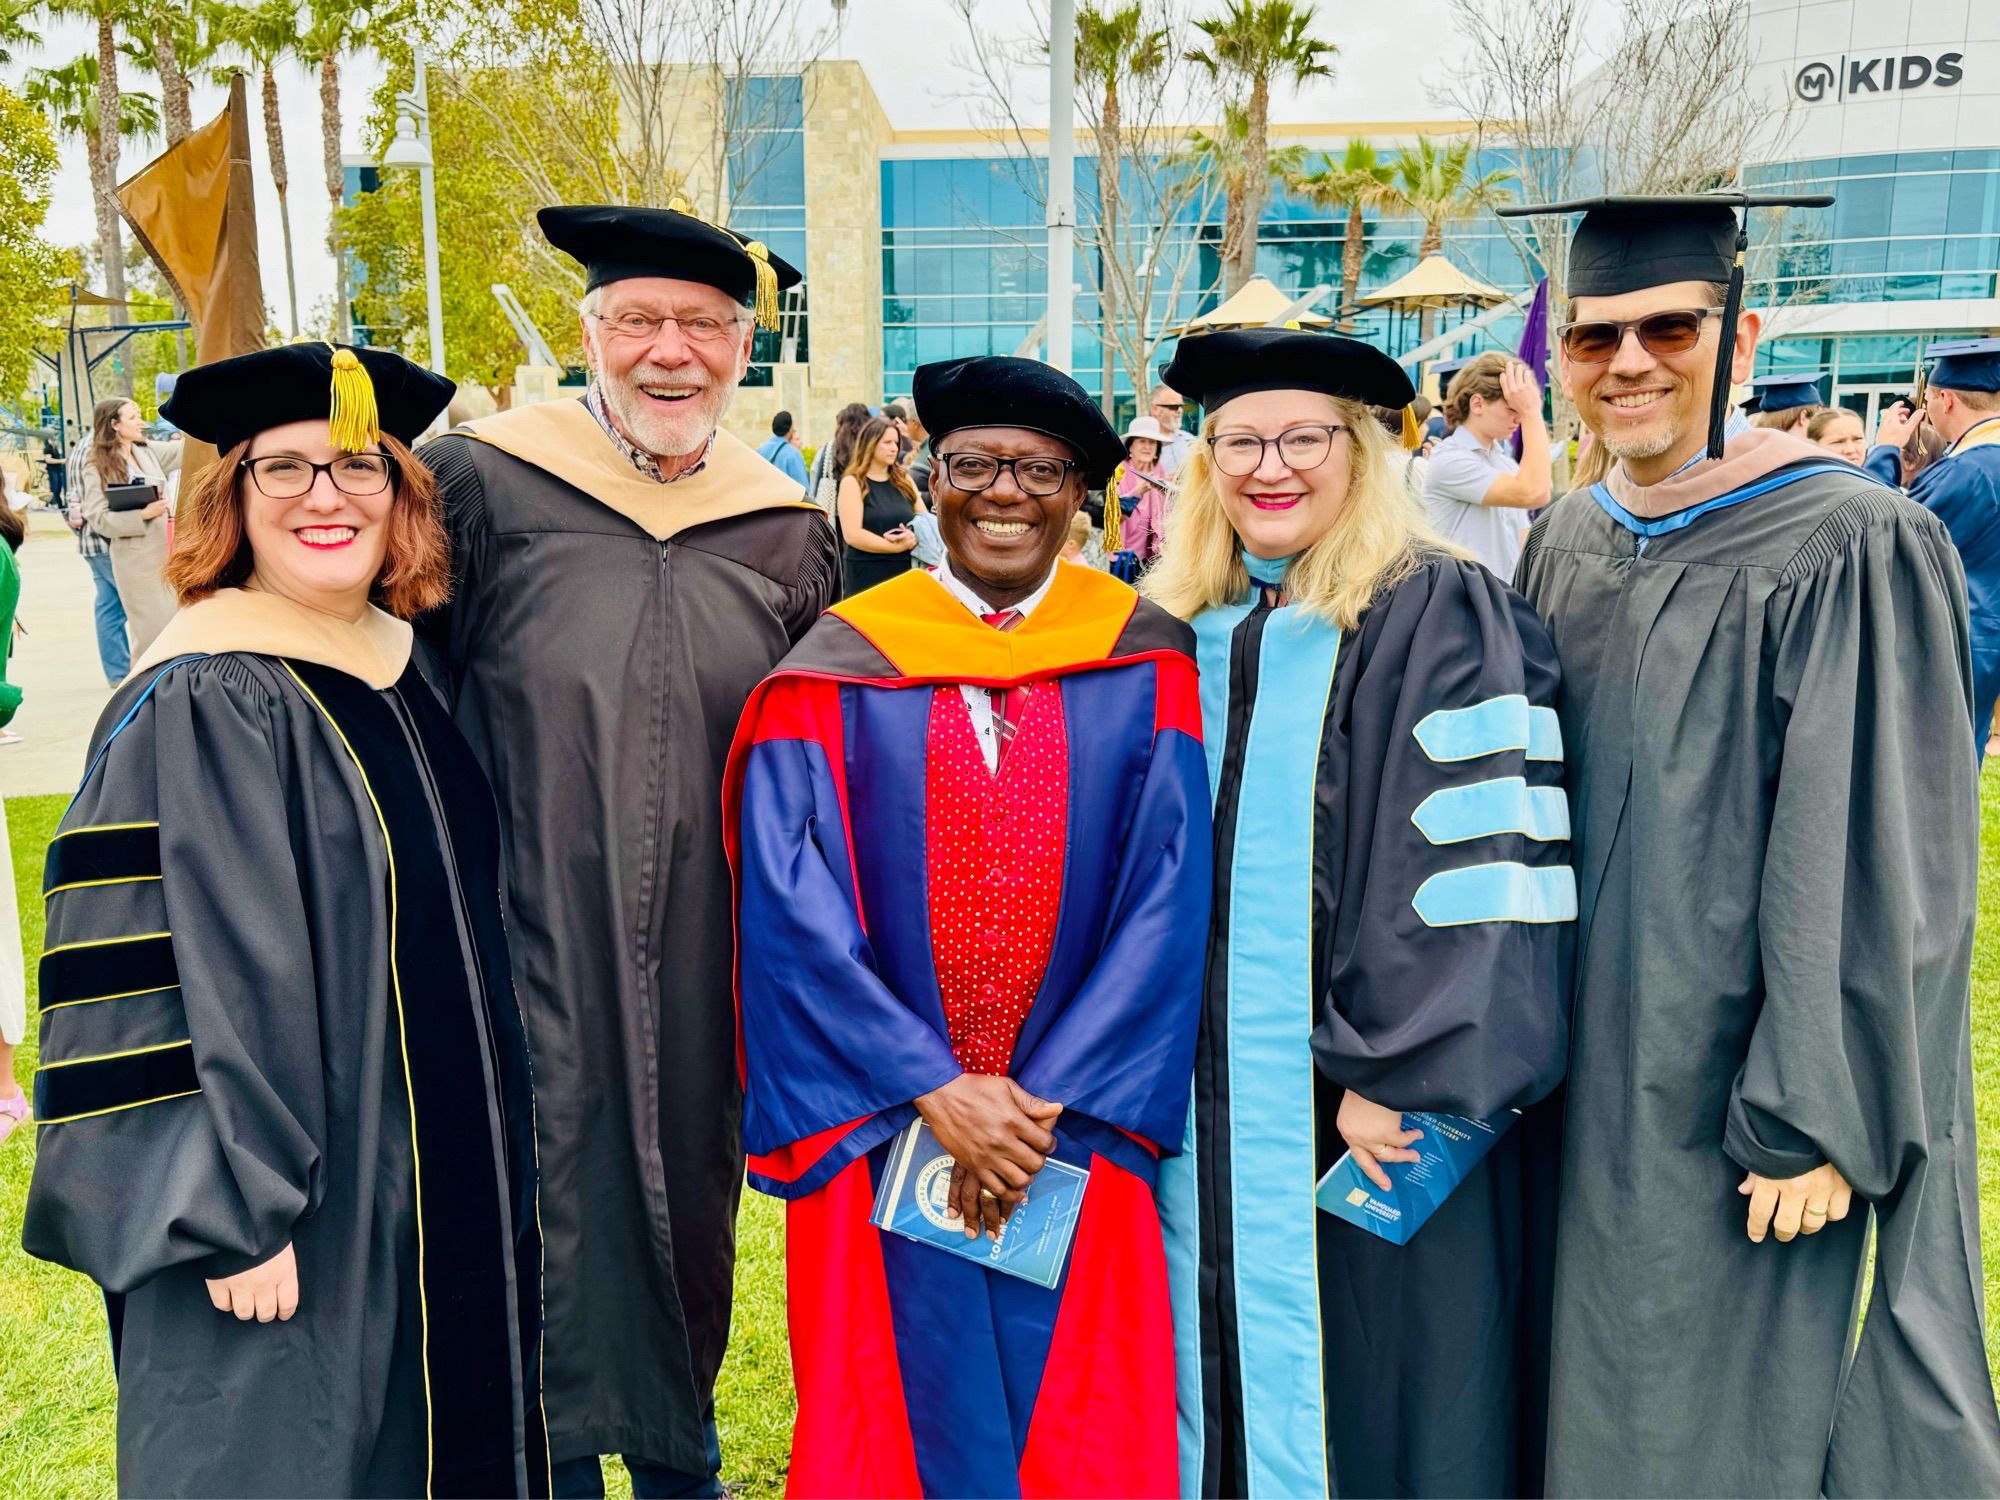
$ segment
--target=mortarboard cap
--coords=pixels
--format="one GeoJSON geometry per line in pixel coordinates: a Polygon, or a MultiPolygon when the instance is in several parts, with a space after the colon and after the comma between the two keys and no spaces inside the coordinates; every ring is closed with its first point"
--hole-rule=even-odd
{"type": "Polygon", "coordinates": [[[1925,352],[1926,359],[1936,361],[1929,370],[1928,385],[1949,389],[1987,392],[2000,391],[2000,338],[1989,337],[1941,342],[1929,346],[1925,352]]]}
{"type": "Polygon", "coordinates": [[[1162,376],[1166,384],[1211,412],[1236,396],[1265,390],[1306,390],[1391,409],[1407,406],[1415,396],[1407,370],[1386,354],[1364,342],[1332,334],[1253,327],[1183,336],[1162,376]]]}
{"type": "Polygon", "coordinates": [[[270,428],[302,420],[327,418],[332,445],[350,453],[372,447],[385,432],[410,445],[448,405],[456,390],[454,382],[388,350],[346,347],[314,342],[284,345],[195,367],[182,373],[161,413],[180,430],[224,452],[270,428]]]}
{"type": "Polygon", "coordinates": [[[1767,207],[1829,207],[1835,200],[1830,194],[1749,193],[1732,190],[1696,194],[1604,197],[1551,204],[1509,204],[1495,211],[1505,217],[1583,216],[1572,237],[1564,289],[1568,297],[1610,296],[1688,281],[1727,283],[1712,393],[1707,456],[1720,458],[1729,410],[1730,366],[1743,297],[1744,259],[1749,245],[1747,211],[1767,207]]]}
{"type": "Polygon", "coordinates": [[[617,205],[569,205],[541,208],[536,217],[547,242],[585,265],[587,291],[623,279],[657,277],[687,280],[713,286],[755,311],[757,322],[768,330],[778,327],[777,293],[800,282],[801,273],[758,242],[703,220],[678,200],[665,209],[617,205]]]}
{"type": "Polygon", "coordinates": [[[1775,412],[1825,405],[1819,382],[1825,372],[1818,370],[1809,372],[1772,373],[1750,380],[1751,397],[1744,409],[1759,412],[1775,412]]]}
{"type": "Polygon", "coordinates": [[[981,427],[1019,427],[1053,437],[1074,447],[1083,463],[1086,484],[1101,488],[1125,457],[1124,443],[1088,393],[1068,375],[1038,360],[988,355],[924,364],[913,373],[913,401],[934,453],[951,433],[981,427]]]}

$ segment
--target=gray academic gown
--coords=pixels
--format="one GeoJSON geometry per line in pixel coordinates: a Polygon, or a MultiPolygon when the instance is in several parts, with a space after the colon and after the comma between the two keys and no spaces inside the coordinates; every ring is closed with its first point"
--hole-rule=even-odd
{"type": "Polygon", "coordinates": [[[1720,465],[1672,482],[1693,505],[1660,523],[1639,522],[1607,490],[1565,496],[1533,528],[1517,579],[1549,624],[1564,666],[1560,713],[1569,762],[1580,908],[1579,961],[1558,1231],[1548,1482],[1550,1495],[2000,1495],[2000,1430],[1985,1358],[1968,1014],[1977,830],[1964,574],[1943,527],[1919,507],[1798,441],[1759,431],[1732,441],[1720,465]],[[1815,1236],[1752,1244],[1745,1235],[1744,1172],[1788,1178],[1828,1160],[1853,1184],[1856,1211],[1815,1236]],[[1871,1208],[1880,1237],[1870,1307],[1851,1370],[1844,1373],[1871,1208]]]}
{"type": "Polygon", "coordinates": [[[837,571],[830,524],[795,484],[730,435],[719,432],[701,472],[664,486],[637,473],[577,400],[509,411],[425,446],[438,477],[454,546],[455,598],[425,629],[444,656],[461,726],[498,793],[508,871],[507,930],[535,1068],[547,1266],[547,1411],[556,1459],[613,1451],[691,1473],[707,1469],[705,1424],[729,1328],[736,1210],[743,1174],[735,1035],[731,885],[720,832],[721,770],[747,695],[832,600],[837,571]]]}

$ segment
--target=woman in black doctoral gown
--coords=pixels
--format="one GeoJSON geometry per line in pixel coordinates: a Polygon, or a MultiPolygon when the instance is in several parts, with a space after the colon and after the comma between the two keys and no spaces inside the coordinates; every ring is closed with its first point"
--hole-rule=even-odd
{"type": "Polygon", "coordinates": [[[1184,338],[1163,378],[1207,412],[1149,594],[1195,627],[1215,818],[1214,907],[1189,1143],[1161,1168],[1159,1192],[1175,1298],[1185,1493],[1233,1496],[1495,1496],[1540,1494],[1548,1253],[1535,1234],[1550,1207],[1554,1153],[1533,1110],[1563,1075],[1574,895],[1552,647],[1535,614],[1504,583],[1436,537],[1409,503],[1398,450],[1370,409],[1410,403],[1409,378],[1388,356],[1354,340],[1275,329],[1184,338]],[[1491,1145],[1410,1236],[1444,1141],[1491,1145]],[[1318,1205],[1317,1183],[1345,1157],[1333,1211],[1318,1205]],[[1382,1235],[1342,1216],[1354,1206],[1382,1235]]]}
{"type": "Polygon", "coordinates": [[[451,384],[391,354],[295,344],[186,373],[165,413],[223,455],[184,496],[169,578],[184,605],[99,720],[84,781],[47,856],[48,944],[40,971],[39,1149],[23,1231],[28,1251],[83,1271],[107,1291],[119,1388],[119,1490],[164,1495],[547,1495],[549,1470],[540,1401],[540,1256],[529,1070],[501,929],[496,811],[477,766],[412,658],[409,616],[442,600],[449,571],[429,473],[407,447],[449,400],[451,384]]]}

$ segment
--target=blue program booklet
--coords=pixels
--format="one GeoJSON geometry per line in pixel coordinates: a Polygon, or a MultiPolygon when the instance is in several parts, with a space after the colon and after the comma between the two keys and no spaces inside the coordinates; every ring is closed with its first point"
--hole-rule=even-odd
{"type": "Polygon", "coordinates": [[[1394,1244],[1406,1244],[1519,1117],[1517,1111],[1507,1111],[1483,1121],[1439,1113],[1414,1111],[1403,1113],[1404,1128],[1425,1132],[1411,1147],[1421,1155],[1418,1162],[1382,1162],[1394,1190],[1383,1194],[1346,1152],[1335,1162],[1317,1186],[1316,1201],[1320,1208],[1394,1244]]]}
{"type": "Polygon", "coordinates": [[[966,1238],[963,1222],[948,1203],[948,1192],[953,1160],[920,1118],[894,1138],[877,1193],[872,1221],[878,1228],[948,1252],[1049,1289],[1060,1281],[1075,1232],[1089,1175],[1088,1170],[1050,1158],[1034,1178],[1023,1201],[1007,1219],[997,1240],[966,1238]]]}

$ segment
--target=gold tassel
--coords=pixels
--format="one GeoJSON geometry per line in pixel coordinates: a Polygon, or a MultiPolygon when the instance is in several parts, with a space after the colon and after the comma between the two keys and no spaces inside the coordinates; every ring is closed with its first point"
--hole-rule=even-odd
{"type": "Polygon", "coordinates": [[[1413,451],[1421,447],[1423,439],[1422,432],[1415,415],[1413,407],[1405,406],[1402,410],[1402,428],[1401,435],[1402,445],[1405,450],[1413,451]]]}
{"type": "Polygon", "coordinates": [[[370,376],[352,349],[335,348],[332,358],[331,403],[328,428],[330,443],[341,452],[358,453],[373,447],[380,441],[381,431],[376,397],[370,376]]]}
{"type": "Polygon", "coordinates": [[[762,242],[752,240],[744,243],[745,252],[752,258],[755,272],[755,293],[754,314],[757,325],[774,333],[780,326],[778,306],[778,280],[775,268],[770,264],[768,249],[762,242]]]}
{"type": "Polygon", "coordinates": [[[1102,549],[1108,562],[1117,551],[1121,550],[1122,534],[1122,507],[1117,493],[1126,469],[1120,464],[1107,484],[1104,493],[1103,529],[1102,549]]]}

